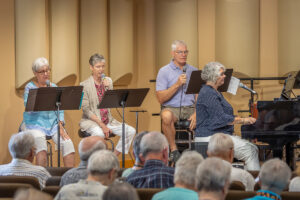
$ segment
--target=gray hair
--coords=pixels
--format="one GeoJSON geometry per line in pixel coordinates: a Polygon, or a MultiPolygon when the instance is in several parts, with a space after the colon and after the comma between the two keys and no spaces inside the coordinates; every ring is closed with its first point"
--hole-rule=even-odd
{"type": "Polygon", "coordinates": [[[49,67],[47,68],[50,69],[49,63],[47,59],[43,57],[39,57],[41,58],[38,58],[33,62],[32,67],[32,71],[35,72],[39,71],[40,68],[44,66],[45,66],[49,67]]]}
{"type": "Polygon", "coordinates": [[[105,174],[109,173],[112,169],[114,169],[118,171],[120,168],[118,159],[114,153],[108,150],[100,150],[95,152],[90,156],[90,157],[88,161],[88,166],[87,168],[90,174],[91,173],[92,175],[101,174],[105,174]]]}
{"type": "Polygon", "coordinates": [[[80,160],[85,161],[87,161],[92,154],[93,153],[98,150],[106,149],[106,148],[105,144],[101,141],[96,142],[93,146],[90,147],[87,151],[83,151],[83,148],[84,140],[81,140],[78,146],[79,156],[80,156],[80,160]]]}
{"type": "Polygon", "coordinates": [[[215,157],[210,157],[201,162],[197,169],[196,176],[196,187],[199,191],[214,192],[219,192],[223,190],[229,182],[230,180],[231,170],[231,166],[229,162],[224,161],[219,158],[215,157]]]}
{"type": "Polygon", "coordinates": [[[96,54],[92,55],[89,60],[89,64],[92,66],[93,66],[98,63],[100,62],[104,62],[105,64],[105,60],[103,55],[99,55],[97,52],[96,54]]]}
{"type": "Polygon", "coordinates": [[[228,134],[220,133],[215,133],[215,134],[211,136],[209,141],[208,146],[207,152],[212,155],[216,156],[219,155],[223,155],[227,153],[230,150],[234,148],[234,144],[232,139],[231,138],[228,134]]]}
{"type": "Polygon", "coordinates": [[[259,174],[259,176],[261,183],[261,188],[264,190],[268,190],[278,193],[275,191],[277,191],[281,192],[286,186],[288,184],[291,177],[291,170],[288,165],[284,162],[277,158],[275,158],[267,161],[263,164],[259,174]]]}
{"type": "Polygon", "coordinates": [[[142,139],[140,144],[141,152],[144,157],[149,153],[158,153],[163,151],[163,149],[168,147],[168,142],[166,138],[162,133],[156,132],[149,132],[149,133],[145,135],[142,139]]]}
{"type": "Polygon", "coordinates": [[[10,153],[13,158],[26,159],[29,155],[31,151],[31,150],[35,145],[35,140],[33,135],[35,130],[30,130],[22,132],[15,134],[13,134],[10,139],[8,145],[10,153]]]}
{"type": "Polygon", "coordinates": [[[181,45],[186,46],[187,47],[186,43],[184,41],[180,40],[175,40],[171,45],[171,50],[174,51],[175,51],[178,46],[181,45]]]}
{"type": "Polygon", "coordinates": [[[182,183],[186,185],[194,187],[196,182],[196,178],[195,176],[198,165],[203,161],[203,159],[202,155],[195,151],[185,151],[176,163],[174,177],[174,183],[182,183]]]}
{"type": "Polygon", "coordinates": [[[121,182],[116,182],[112,184],[111,184],[105,191],[102,198],[104,200],[139,200],[139,197],[136,190],[133,186],[126,182],[120,183],[121,182]]]}
{"type": "Polygon", "coordinates": [[[144,131],[144,132],[139,133],[135,138],[133,142],[133,151],[135,158],[136,161],[139,162],[140,162],[139,153],[140,155],[141,151],[140,145],[142,137],[148,133],[148,131],[144,131]]]}
{"type": "Polygon", "coordinates": [[[205,81],[209,81],[215,83],[217,79],[220,75],[220,69],[226,70],[225,66],[218,62],[208,62],[204,67],[201,74],[201,78],[205,81]]]}

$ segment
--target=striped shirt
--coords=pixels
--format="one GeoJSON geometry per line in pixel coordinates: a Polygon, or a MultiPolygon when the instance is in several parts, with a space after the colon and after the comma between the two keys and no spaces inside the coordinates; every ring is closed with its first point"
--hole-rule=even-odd
{"type": "Polygon", "coordinates": [[[147,160],[143,168],[139,170],[136,170],[129,175],[126,180],[126,181],[132,185],[136,188],[166,188],[173,187],[174,185],[173,180],[174,172],[174,168],[169,167],[164,164],[161,160],[147,160]]]}
{"type": "Polygon", "coordinates": [[[233,109],[231,105],[227,102],[223,95],[210,86],[204,84],[199,93],[196,105],[196,137],[207,137],[212,135],[215,133],[220,132],[232,135],[234,129],[233,125],[227,125],[234,121],[233,109]]]}
{"type": "Polygon", "coordinates": [[[40,184],[40,187],[43,188],[45,187],[46,180],[50,177],[51,177],[50,173],[43,167],[34,165],[27,160],[23,159],[14,159],[8,164],[0,165],[0,176],[8,176],[12,175],[17,176],[29,176],[36,177],[38,180],[40,184]]]}

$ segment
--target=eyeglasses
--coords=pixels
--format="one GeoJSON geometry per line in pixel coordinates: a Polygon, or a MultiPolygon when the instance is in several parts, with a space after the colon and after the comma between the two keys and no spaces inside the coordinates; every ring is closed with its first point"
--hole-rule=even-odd
{"type": "Polygon", "coordinates": [[[45,70],[37,72],[36,73],[40,74],[44,74],[52,72],[50,71],[52,70],[48,69],[46,70],[45,70]]]}
{"type": "Polygon", "coordinates": [[[182,55],[185,54],[186,55],[190,52],[187,50],[183,51],[174,51],[178,54],[182,55]]]}

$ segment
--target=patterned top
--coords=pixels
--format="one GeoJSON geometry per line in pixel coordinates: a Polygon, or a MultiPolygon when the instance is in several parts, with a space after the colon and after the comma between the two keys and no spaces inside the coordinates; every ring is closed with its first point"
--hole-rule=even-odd
{"type": "Polygon", "coordinates": [[[0,165],[0,175],[3,176],[8,176],[12,175],[19,176],[29,176],[36,177],[38,180],[40,184],[40,187],[43,188],[45,187],[46,180],[50,177],[51,177],[50,173],[43,167],[34,165],[27,160],[23,159],[13,159],[10,164],[0,165]]]}
{"type": "Polygon", "coordinates": [[[273,192],[265,190],[258,190],[256,194],[257,195],[251,198],[245,199],[248,200],[281,200],[281,197],[277,194],[273,192]]]}
{"type": "Polygon", "coordinates": [[[77,183],[71,184],[63,186],[60,190],[58,194],[56,195],[55,200],[102,200],[103,193],[104,193],[107,188],[107,186],[102,185],[100,182],[84,180],[81,180],[77,183]]]}
{"type": "MultiPolygon", "coordinates": [[[[103,84],[97,85],[96,83],[95,85],[96,89],[98,98],[99,98],[99,100],[100,104],[104,96],[105,92],[105,88],[103,84]]],[[[107,125],[109,121],[108,114],[108,109],[100,109],[100,113],[101,119],[102,122],[107,125]]]]}
{"type": "Polygon", "coordinates": [[[137,170],[133,172],[127,177],[126,181],[132,185],[136,188],[166,188],[173,187],[174,185],[173,180],[174,172],[174,168],[169,167],[164,164],[161,160],[147,160],[143,168],[139,170],[137,170]]]}
{"type": "Polygon", "coordinates": [[[87,166],[87,161],[81,161],[79,166],[77,168],[73,168],[64,173],[62,177],[61,178],[60,187],[73,183],[77,183],[78,181],[82,179],[86,179],[88,175],[87,166]]]}
{"type": "MultiPolygon", "coordinates": [[[[179,67],[175,65],[175,64],[172,59],[171,62],[167,65],[161,68],[158,73],[156,80],[156,91],[158,91],[165,90],[169,88],[177,82],[178,78],[183,72],[179,67]]],[[[184,90],[182,97],[182,101],[181,105],[184,106],[194,106],[195,102],[195,95],[193,94],[184,94],[187,89],[190,78],[192,71],[194,71],[198,70],[198,69],[190,65],[186,64],[186,73],[187,79],[186,84],[179,88],[172,98],[167,101],[163,103],[163,106],[178,107],[180,107],[181,91],[184,90]]]]}
{"type": "MultiPolygon", "coordinates": [[[[58,126],[56,111],[40,111],[38,112],[24,112],[23,115],[23,122],[25,123],[26,129],[36,129],[40,130],[44,133],[49,136],[51,136],[57,132],[57,124],[58,126]]],[[[34,89],[39,88],[31,81],[26,85],[24,93],[24,104],[26,107],[29,91],[30,89],[34,89]]],[[[60,121],[64,121],[64,112],[60,110],[60,121]]],[[[57,87],[55,84],[51,83],[51,87],[57,87]]]]}
{"type": "Polygon", "coordinates": [[[196,106],[196,137],[207,137],[212,135],[218,132],[226,133],[231,135],[233,132],[233,125],[228,125],[229,123],[234,121],[233,109],[231,105],[227,102],[223,95],[210,86],[204,84],[199,93],[196,106]]]}

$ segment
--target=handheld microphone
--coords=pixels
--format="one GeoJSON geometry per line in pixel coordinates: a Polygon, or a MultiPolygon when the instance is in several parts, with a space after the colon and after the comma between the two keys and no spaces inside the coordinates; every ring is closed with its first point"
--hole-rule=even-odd
{"type": "Polygon", "coordinates": [[[247,86],[240,82],[239,85],[239,87],[244,89],[247,90],[253,94],[257,94],[257,92],[247,87],[247,86]]]}
{"type": "Polygon", "coordinates": [[[183,67],[183,74],[186,74],[187,66],[185,64],[183,67]]]}
{"type": "Polygon", "coordinates": [[[48,80],[46,80],[46,83],[47,87],[50,87],[50,81],[48,80]]]}

